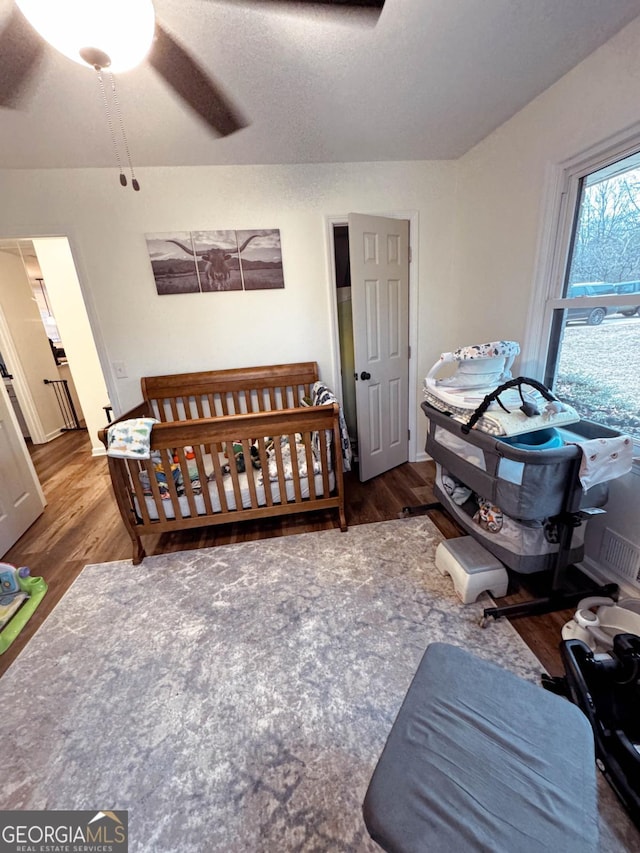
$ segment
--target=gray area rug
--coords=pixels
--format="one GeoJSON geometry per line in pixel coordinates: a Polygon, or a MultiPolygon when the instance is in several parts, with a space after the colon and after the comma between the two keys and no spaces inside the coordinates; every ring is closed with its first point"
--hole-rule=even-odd
{"type": "MultiPolygon", "coordinates": [[[[306,851],[377,851],[363,824],[360,807],[378,756],[426,645],[437,640],[458,644],[537,683],[542,667],[506,620],[481,629],[478,622],[487,598],[465,607],[459,604],[449,578],[440,575],[432,562],[440,536],[427,517],[415,518],[291,536],[147,558],[139,568],[126,561],[87,566],[32,641],[0,681],[4,701],[0,724],[3,766],[2,809],[129,809],[130,851],[223,851],[227,853],[306,851]]],[[[638,850],[638,835],[604,782],[601,786],[602,850],[638,850]]]]}

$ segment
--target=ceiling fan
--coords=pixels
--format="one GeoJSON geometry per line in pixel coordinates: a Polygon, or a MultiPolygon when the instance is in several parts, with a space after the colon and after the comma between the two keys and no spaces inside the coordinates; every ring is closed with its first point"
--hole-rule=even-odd
{"type": "MultiPolygon", "coordinates": [[[[205,122],[218,136],[227,136],[248,124],[237,109],[207,72],[155,17],[151,0],[140,1],[127,0],[123,17],[111,11],[116,3],[103,3],[94,4],[101,10],[99,16],[93,15],[93,24],[98,23],[97,36],[67,48],[59,46],[37,16],[43,8],[54,13],[58,31],[66,37],[72,21],[85,9],[93,5],[86,0],[82,3],[75,3],[76,15],[64,14],[69,2],[17,0],[0,37],[0,107],[16,108],[24,100],[28,84],[35,74],[48,42],[74,60],[99,70],[106,69],[110,71],[126,70],[126,66],[116,60],[115,52],[101,41],[110,24],[114,24],[118,39],[128,32],[135,36],[139,55],[129,68],[146,59],[165,81],[205,122]],[[139,30],[132,26],[135,6],[145,7],[148,13],[139,30]]],[[[326,6],[369,9],[372,13],[383,9],[385,0],[296,0],[292,5],[326,6]]],[[[272,5],[280,4],[288,0],[261,0],[272,5]]]]}

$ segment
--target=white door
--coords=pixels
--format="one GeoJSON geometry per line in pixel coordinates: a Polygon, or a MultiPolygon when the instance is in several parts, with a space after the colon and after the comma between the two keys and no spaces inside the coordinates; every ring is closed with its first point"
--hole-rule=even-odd
{"type": "Polygon", "coordinates": [[[404,220],[349,213],[349,244],[352,296],[359,468],[361,482],[365,481],[408,460],[408,423],[409,327],[408,319],[409,269],[409,222],[404,220]]]}
{"type": "Polygon", "coordinates": [[[36,519],[42,514],[45,503],[42,491],[18,425],[13,408],[4,384],[0,381],[0,556],[4,555],[36,519]]]}

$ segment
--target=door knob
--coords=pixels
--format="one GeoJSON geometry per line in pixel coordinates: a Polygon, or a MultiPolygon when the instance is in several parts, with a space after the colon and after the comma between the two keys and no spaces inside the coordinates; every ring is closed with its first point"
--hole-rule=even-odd
{"type": "Polygon", "coordinates": [[[371,379],[371,374],[365,371],[363,371],[360,375],[360,379],[364,380],[368,380],[371,379]]]}

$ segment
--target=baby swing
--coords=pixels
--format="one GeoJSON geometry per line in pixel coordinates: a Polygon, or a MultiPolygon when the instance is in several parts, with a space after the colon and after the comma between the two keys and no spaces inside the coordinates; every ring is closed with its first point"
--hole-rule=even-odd
{"type": "Polygon", "coordinates": [[[520,378],[513,380],[511,368],[516,357],[521,351],[516,341],[494,341],[489,343],[458,348],[452,352],[443,353],[429,371],[424,381],[423,397],[430,406],[448,414],[472,428],[477,423],[479,429],[493,435],[512,436],[558,425],[574,423],[581,419],[574,408],[559,401],[537,381],[520,378]],[[437,378],[446,365],[455,365],[454,375],[437,378]],[[494,398],[486,400],[494,392],[494,398]]]}
{"type": "Polygon", "coordinates": [[[596,654],[610,653],[613,648],[615,635],[625,633],[640,636],[640,599],[629,598],[616,601],[610,598],[590,597],[580,601],[572,619],[564,625],[561,632],[563,640],[579,640],[586,644],[596,654]]]}

